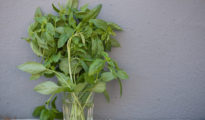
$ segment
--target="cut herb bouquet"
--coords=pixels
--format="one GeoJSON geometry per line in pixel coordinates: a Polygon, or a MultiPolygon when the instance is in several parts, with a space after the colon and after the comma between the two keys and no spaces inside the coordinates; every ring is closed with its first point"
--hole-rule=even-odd
{"type": "Polygon", "coordinates": [[[78,9],[78,0],[69,0],[65,6],[59,4],[59,8],[52,4],[53,9],[57,12],[57,15],[49,14],[46,15],[41,12],[40,8],[37,8],[35,13],[34,22],[29,27],[28,32],[29,36],[25,39],[30,45],[34,53],[42,59],[41,63],[33,62],[27,62],[18,66],[20,70],[30,73],[31,75],[30,79],[33,80],[39,79],[40,76],[44,76],[50,78],[56,76],[58,82],[56,83],[52,81],[46,81],[41,83],[34,88],[35,91],[41,94],[50,95],[49,99],[45,103],[45,105],[36,107],[33,113],[33,117],[40,117],[41,120],[65,119],[66,120],[93,120],[93,97],[94,93],[103,93],[109,102],[109,95],[106,89],[106,84],[112,80],[118,80],[120,87],[120,92],[122,95],[122,85],[121,80],[129,78],[126,72],[119,68],[118,64],[113,59],[109,57],[108,53],[112,47],[119,47],[120,45],[118,41],[112,37],[116,35],[114,31],[117,30],[123,30],[116,24],[111,22],[107,22],[101,19],[96,19],[103,5],[99,5],[92,9],[88,9],[88,3],[78,9]],[[63,115],[56,107],[55,102],[57,98],[56,96],[58,93],[62,93],[63,107],[63,115]]]}

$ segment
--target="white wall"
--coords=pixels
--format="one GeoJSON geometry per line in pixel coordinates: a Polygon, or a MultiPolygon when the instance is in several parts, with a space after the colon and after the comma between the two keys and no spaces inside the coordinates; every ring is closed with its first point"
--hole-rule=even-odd
{"type": "MultiPolygon", "coordinates": [[[[129,80],[123,82],[124,86],[124,90],[122,98],[120,98],[119,89],[117,82],[112,82],[108,87],[111,97],[111,103],[107,103],[102,95],[95,95],[95,118],[109,118],[119,120],[200,120],[205,119],[205,0],[80,0],[80,4],[89,3],[91,8],[99,3],[103,3],[103,8],[100,17],[106,20],[116,22],[124,28],[124,31],[119,33],[117,38],[120,42],[122,47],[113,49],[111,56],[119,62],[120,67],[124,68],[130,76],[129,80]]],[[[38,81],[30,81],[28,74],[18,70],[16,66],[27,61],[40,61],[32,52],[28,44],[19,38],[27,35],[27,30],[28,26],[32,21],[34,11],[36,7],[40,6],[45,13],[52,12],[51,4],[55,0],[0,0],[0,117],[32,118],[32,112],[35,106],[43,104],[47,97],[35,93],[32,89],[36,84],[46,80],[45,77],[38,81]]],[[[59,0],[63,4],[67,0],[59,0]]]]}

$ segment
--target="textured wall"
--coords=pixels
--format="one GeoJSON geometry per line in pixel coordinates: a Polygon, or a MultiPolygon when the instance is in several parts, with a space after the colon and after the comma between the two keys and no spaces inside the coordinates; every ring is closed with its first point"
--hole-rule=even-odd
{"type": "MultiPolygon", "coordinates": [[[[95,95],[95,118],[123,120],[198,120],[205,120],[205,28],[205,0],[80,0],[81,5],[87,2],[93,7],[99,3],[103,3],[103,8],[99,17],[109,21],[116,22],[124,28],[123,32],[119,33],[117,38],[123,47],[114,49],[110,55],[119,62],[120,67],[124,68],[130,76],[130,80],[123,81],[124,87],[123,97],[120,99],[118,82],[112,82],[108,87],[111,97],[111,104],[107,103],[102,95],[95,95]]],[[[19,71],[16,66],[27,61],[40,61],[32,52],[28,44],[19,38],[27,35],[27,30],[28,26],[32,21],[33,15],[36,7],[40,6],[45,13],[52,12],[51,3],[58,1],[50,0],[0,0],[0,79],[0,117],[32,118],[31,113],[35,106],[42,104],[47,97],[35,93],[32,88],[37,84],[47,79],[42,77],[40,81],[29,81],[29,74],[19,71]]],[[[67,0],[59,0],[63,4],[67,0]]]]}

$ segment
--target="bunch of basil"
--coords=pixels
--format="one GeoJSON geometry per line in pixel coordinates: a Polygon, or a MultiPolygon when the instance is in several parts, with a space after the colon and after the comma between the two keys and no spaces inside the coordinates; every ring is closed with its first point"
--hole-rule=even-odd
{"type": "Polygon", "coordinates": [[[122,86],[121,79],[127,79],[128,75],[122,70],[112,58],[110,58],[107,52],[111,51],[111,47],[119,47],[120,45],[118,41],[111,36],[116,36],[114,30],[123,30],[116,24],[111,22],[107,22],[101,19],[96,19],[102,7],[101,4],[92,9],[88,9],[88,3],[78,9],[78,0],[69,0],[65,6],[59,4],[59,8],[52,4],[53,9],[59,14],[57,15],[49,14],[43,15],[39,7],[36,10],[34,20],[36,21],[30,25],[28,31],[29,37],[24,38],[30,45],[34,53],[43,59],[41,63],[33,62],[27,62],[17,67],[21,70],[31,74],[30,80],[37,80],[40,76],[51,77],[56,76],[58,80],[58,83],[50,81],[42,82],[33,89],[37,92],[46,95],[52,95],[44,105],[36,107],[33,113],[33,117],[40,117],[40,119],[47,119],[62,118],[62,113],[56,109],[55,103],[56,97],[53,99],[56,94],[62,92],[75,92],[90,91],[99,93],[103,93],[109,102],[109,96],[106,90],[106,83],[112,80],[118,80],[120,87],[120,92],[122,95],[122,86]]]}

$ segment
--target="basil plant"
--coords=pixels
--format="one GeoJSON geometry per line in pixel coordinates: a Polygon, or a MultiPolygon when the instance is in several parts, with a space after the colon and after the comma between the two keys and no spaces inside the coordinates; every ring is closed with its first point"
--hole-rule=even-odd
{"type": "Polygon", "coordinates": [[[116,61],[110,57],[108,53],[112,47],[120,47],[119,42],[112,37],[116,35],[115,31],[121,31],[122,29],[120,26],[112,22],[108,22],[97,18],[102,6],[101,4],[92,9],[88,9],[88,4],[81,6],[83,7],[78,8],[78,0],[69,0],[65,6],[59,4],[57,8],[53,3],[52,6],[57,13],[57,15],[49,14],[43,14],[39,8],[36,9],[33,23],[29,26],[28,33],[28,37],[24,38],[30,45],[34,53],[41,58],[41,63],[33,62],[27,62],[18,66],[19,69],[23,71],[31,74],[30,79],[32,80],[36,80],[43,76],[50,78],[55,76],[58,80],[58,82],[48,81],[43,82],[35,86],[34,90],[39,93],[45,95],[50,95],[50,98],[45,103],[45,105],[37,106],[33,113],[33,117],[40,117],[40,119],[58,119],[62,118],[62,114],[55,106],[56,94],[63,92],[87,92],[87,91],[99,93],[103,93],[109,102],[109,95],[106,89],[106,84],[113,80],[118,80],[120,87],[120,93],[122,96],[122,85],[121,80],[128,79],[127,73],[119,67],[116,61]]]}

